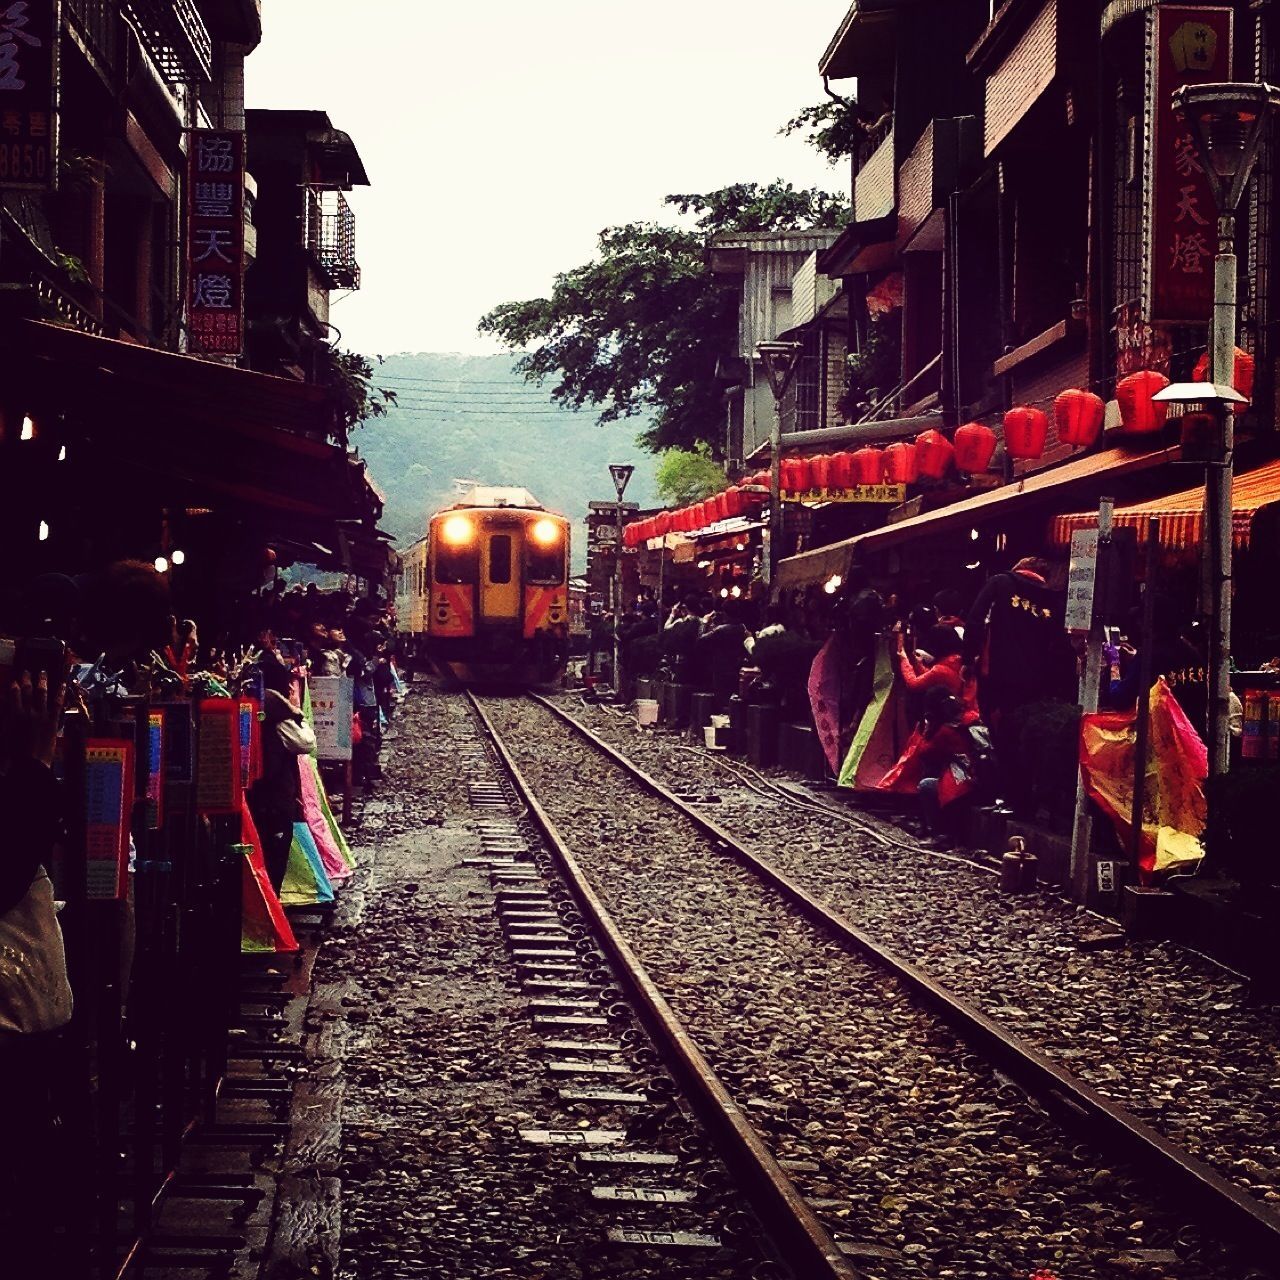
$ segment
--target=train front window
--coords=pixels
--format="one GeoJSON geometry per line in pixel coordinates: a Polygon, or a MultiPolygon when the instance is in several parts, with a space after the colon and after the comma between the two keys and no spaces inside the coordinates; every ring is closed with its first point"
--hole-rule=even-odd
{"type": "Polygon", "coordinates": [[[512,540],[509,534],[495,534],[489,539],[489,579],[492,584],[507,584],[511,582],[512,570],[512,540]]]}
{"type": "Polygon", "coordinates": [[[541,544],[532,538],[526,542],[526,576],[531,585],[557,585],[563,582],[565,574],[565,548],[563,536],[559,536],[553,543],[541,544]]]}
{"type": "Polygon", "coordinates": [[[436,566],[435,581],[447,585],[468,585],[477,583],[479,568],[479,559],[478,548],[474,540],[470,544],[460,545],[450,545],[442,540],[436,551],[435,562],[436,566]]]}

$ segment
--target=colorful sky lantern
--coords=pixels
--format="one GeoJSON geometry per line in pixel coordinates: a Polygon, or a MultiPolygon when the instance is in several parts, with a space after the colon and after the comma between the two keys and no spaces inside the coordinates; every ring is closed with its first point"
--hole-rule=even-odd
{"type": "Polygon", "coordinates": [[[951,466],[955,451],[950,441],[940,432],[930,429],[916,437],[916,456],[919,477],[938,480],[943,478],[951,466]]]}
{"type": "Polygon", "coordinates": [[[1160,431],[1164,425],[1167,417],[1168,407],[1166,403],[1156,402],[1153,397],[1170,384],[1169,379],[1157,371],[1145,370],[1128,375],[1116,385],[1116,397],[1119,405],[1123,429],[1134,434],[1146,434],[1160,431]]]}
{"type": "Polygon", "coordinates": [[[1088,447],[1096,441],[1103,428],[1105,415],[1105,404],[1100,396],[1082,389],[1069,389],[1059,394],[1055,400],[1054,409],[1058,438],[1060,442],[1077,447],[1088,447]]]}
{"type": "Polygon", "coordinates": [[[883,482],[890,484],[910,484],[916,482],[919,475],[916,444],[909,442],[896,442],[888,446],[884,451],[883,466],[883,482]]]}
{"type": "MultiPolygon", "coordinates": [[[[1252,400],[1256,366],[1254,356],[1237,346],[1234,350],[1234,361],[1232,387],[1247,399],[1252,400]]],[[[1193,381],[1209,381],[1210,353],[1206,351],[1200,358],[1195,367],[1193,374],[1193,381]]],[[[1242,413],[1248,406],[1236,403],[1232,409],[1237,414],[1242,413]]]]}
{"type": "Polygon", "coordinates": [[[971,422],[962,425],[956,429],[953,439],[955,453],[954,460],[957,470],[971,475],[987,471],[996,447],[997,437],[993,430],[981,423],[971,422]]]}
{"type": "Polygon", "coordinates": [[[1044,454],[1048,433],[1048,419],[1043,410],[1030,406],[1018,406],[1005,413],[1003,420],[1006,452],[1010,458],[1018,460],[1039,459],[1044,454]]]}

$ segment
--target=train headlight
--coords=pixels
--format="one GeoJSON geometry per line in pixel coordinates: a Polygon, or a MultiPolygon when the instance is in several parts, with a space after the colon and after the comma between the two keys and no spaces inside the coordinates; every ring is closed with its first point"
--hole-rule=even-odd
{"type": "Polygon", "coordinates": [[[464,516],[455,515],[446,518],[441,527],[441,534],[443,542],[450,546],[463,546],[471,542],[475,535],[475,529],[471,520],[464,516]]]}
{"type": "Polygon", "coordinates": [[[531,533],[534,540],[540,546],[549,547],[557,543],[560,539],[560,528],[555,522],[549,519],[539,519],[532,526],[531,533]]]}

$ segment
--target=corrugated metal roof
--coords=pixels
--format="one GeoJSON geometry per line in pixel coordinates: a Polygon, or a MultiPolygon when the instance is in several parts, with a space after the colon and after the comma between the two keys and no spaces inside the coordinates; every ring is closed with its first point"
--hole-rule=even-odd
{"type": "MultiPolygon", "coordinates": [[[[1117,508],[1113,515],[1113,525],[1143,530],[1148,519],[1157,519],[1160,545],[1180,549],[1198,545],[1204,537],[1205,490],[1202,484],[1176,493],[1117,508]]],[[[1249,545],[1254,517],[1263,507],[1280,501],[1280,461],[1273,461],[1251,471],[1234,476],[1232,485],[1233,541],[1237,547],[1249,545]]],[[[1052,542],[1066,546],[1076,530],[1096,527],[1097,512],[1080,512],[1057,516],[1052,525],[1052,542]]]]}

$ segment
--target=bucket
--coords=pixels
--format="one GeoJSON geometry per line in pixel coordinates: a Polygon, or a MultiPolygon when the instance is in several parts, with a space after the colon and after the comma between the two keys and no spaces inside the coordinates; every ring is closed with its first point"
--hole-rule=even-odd
{"type": "Polygon", "coordinates": [[[635,705],[637,721],[638,725],[656,725],[658,718],[658,711],[659,705],[656,699],[637,699],[635,705]]]}

